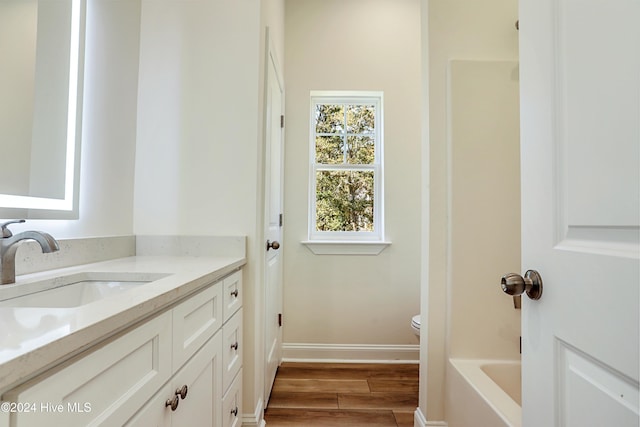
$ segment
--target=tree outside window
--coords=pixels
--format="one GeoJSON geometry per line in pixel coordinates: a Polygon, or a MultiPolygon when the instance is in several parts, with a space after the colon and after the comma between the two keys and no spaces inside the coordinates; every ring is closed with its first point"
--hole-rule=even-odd
{"type": "Polygon", "coordinates": [[[312,174],[310,206],[310,239],[321,240],[382,240],[382,218],[382,93],[312,93],[311,124],[311,164],[312,174]]]}

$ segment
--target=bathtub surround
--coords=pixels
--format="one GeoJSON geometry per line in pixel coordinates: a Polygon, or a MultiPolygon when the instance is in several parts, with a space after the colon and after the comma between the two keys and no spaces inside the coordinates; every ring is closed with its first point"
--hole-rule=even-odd
{"type": "MultiPolygon", "coordinates": [[[[448,124],[449,105],[447,101],[448,73],[450,60],[461,59],[491,61],[515,61],[518,57],[518,33],[513,26],[518,17],[518,2],[514,0],[489,0],[481,2],[470,0],[422,0],[424,15],[424,51],[428,58],[428,98],[424,98],[428,106],[428,137],[424,137],[424,148],[429,154],[424,191],[429,199],[429,209],[423,212],[429,225],[428,248],[423,250],[429,261],[421,289],[423,301],[422,314],[428,313],[428,318],[423,318],[421,365],[426,368],[421,370],[421,382],[425,390],[421,390],[420,410],[428,422],[445,419],[444,405],[446,382],[445,373],[448,362],[449,332],[448,327],[442,327],[448,323],[448,294],[451,290],[451,272],[455,261],[448,250],[449,244],[449,207],[450,191],[448,184],[451,165],[448,160],[449,129],[448,124]]],[[[479,286],[490,288],[493,284],[499,293],[499,279],[507,271],[500,271],[498,275],[487,282],[473,281],[479,286]]],[[[474,209],[479,206],[468,206],[466,220],[474,221],[474,209]]],[[[507,297],[505,301],[495,300],[495,304],[504,304],[513,311],[511,299],[507,297]]],[[[488,244],[475,254],[479,257],[484,256],[491,246],[488,244]]],[[[492,303],[484,307],[485,313],[491,313],[497,306],[492,303]]],[[[464,298],[471,298],[475,287],[464,298]]]]}
{"type": "Polygon", "coordinates": [[[518,63],[514,61],[474,61],[454,60],[449,63],[449,121],[450,194],[449,327],[449,357],[473,359],[519,359],[520,311],[513,309],[513,299],[501,291],[500,278],[510,271],[520,272],[520,179],[518,63]]]}
{"type": "MultiPolygon", "coordinates": [[[[449,427],[465,427],[471,422],[490,426],[520,427],[521,409],[481,369],[484,359],[519,361],[520,310],[514,310],[512,298],[502,292],[499,279],[507,271],[520,271],[520,216],[518,63],[514,61],[468,61],[456,60],[449,63],[448,101],[450,190],[449,255],[449,335],[445,413],[449,427]],[[457,363],[460,358],[469,361],[457,363]]],[[[514,383],[521,383],[519,377],[510,379],[514,383]]]]}
{"type": "Polygon", "coordinates": [[[517,400],[521,385],[520,362],[515,361],[450,359],[447,368],[448,385],[446,398],[448,403],[447,417],[448,427],[466,427],[472,425],[498,427],[520,427],[522,423],[522,410],[520,404],[517,400]]]}

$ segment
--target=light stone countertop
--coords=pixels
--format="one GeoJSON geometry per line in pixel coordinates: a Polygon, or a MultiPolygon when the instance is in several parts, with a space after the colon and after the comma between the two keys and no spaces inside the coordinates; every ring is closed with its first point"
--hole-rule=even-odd
{"type": "Polygon", "coordinates": [[[136,274],[149,273],[150,279],[159,274],[167,274],[167,276],[145,284],[138,285],[127,291],[79,307],[67,308],[0,307],[0,394],[70,358],[86,349],[134,324],[143,320],[195,292],[204,286],[220,279],[243,266],[246,262],[245,257],[136,256],[24,275],[18,277],[15,285],[0,286],[0,300],[16,297],[16,292],[32,291],[36,285],[32,283],[63,276],[81,273],[136,274]]]}

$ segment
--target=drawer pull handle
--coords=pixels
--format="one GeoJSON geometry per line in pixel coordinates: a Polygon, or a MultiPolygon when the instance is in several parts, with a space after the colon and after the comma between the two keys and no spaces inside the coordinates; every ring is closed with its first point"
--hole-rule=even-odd
{"type": "Polygon", "coordinates": [[[232,411],[231,409],[231,414],[235,416],[236,418],[238,414],[238,407],[236,406],[232,411]]]}
{"type": "Polygon", "coordinates": [[[235,343],[231,345],[231,347],[232,349],[237,351],[239,347],[239,345],[237,341],[235,343]]]}
{"type": "Polygon", "coordinates": [[[188,390],[188,388],[186,384],[180,388],[176,389],[175,395],[178,396],[184,400],[187,396],[188,390]]]}
{"type": "Polygon", "coordinates": [[[231,291],[231,295],[236,298],[238,297],[239,293],[237,289],[235,289],[232,293],[231,291]]]}
{"type": "Polygon", "coordinates": [[[177,395],[172,398],[173,399],[168,399],[165,403],[165,407],[171,407],[171,410],[175,412],[178,407],[179,403],[179,398],[177,395]]]}

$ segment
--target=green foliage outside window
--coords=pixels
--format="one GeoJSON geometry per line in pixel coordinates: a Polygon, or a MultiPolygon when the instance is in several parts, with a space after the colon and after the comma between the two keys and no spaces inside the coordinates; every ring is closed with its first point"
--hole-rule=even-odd
{"type": "Polygon", "coordinates": [[[315,161],[317,166],[316,173],[316,231],[373,231],[375,227],[374,220],[374,171],[370,168],[375,162],[375,106],[363,104],[317,104],[315,110],[315,161]]]}

